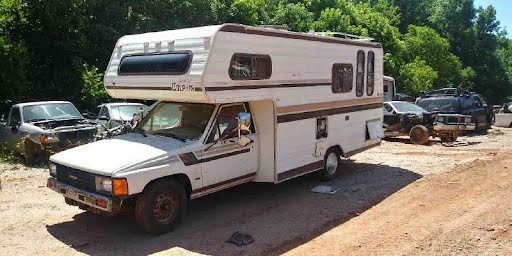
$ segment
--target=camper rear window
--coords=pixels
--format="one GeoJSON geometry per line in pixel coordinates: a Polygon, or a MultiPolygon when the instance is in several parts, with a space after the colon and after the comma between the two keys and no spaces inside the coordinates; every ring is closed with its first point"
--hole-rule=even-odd
{"type": "Polygon", "coordinates": [[[365,52],[361,50],[360,49],[357,53],[357,66],[356,85],[356,96],[359,97],[363,96],[364,92],[364,80],[365,60],[365,52]]]}
{"type": "Polygon", "coordinates": [[[231,61],[229,71],[230,78],[233,80],[257,80],[270,79],[272,72],[272,65],[270,56],[266,55],[243,54],[237,53],[233,55],[231,61]]]}
{"type": "Polygon", "coordinates": [[[375,63],[375,56],[373,51],[369,51],[368,53],[367,60],[368,58],[367,67],[367,94],[368,96],[372,96],[374,91],[374,83],[375,63]]]}
{"type": "Polygon", "coordinates": [[[333,64],[332,73],[332,92],[335,93],[347,93],[352,91],[353,83],[353,68],[352,64],[333,64]]]}
{"type": "Polygon", "coordinates": [[[192,52],[173,52],[169,53],[152,55],[135,55],[123,57],[120,63],[118,71],[118,75],[178,75],[185,74],[188,70],[190,66],[192,58],[192,52]]]}

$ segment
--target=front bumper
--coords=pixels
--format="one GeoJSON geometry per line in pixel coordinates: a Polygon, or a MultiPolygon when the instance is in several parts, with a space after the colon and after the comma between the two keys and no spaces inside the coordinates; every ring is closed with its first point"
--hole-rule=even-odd
{"type": "Polygon", "coordinates": [[[115,198],[109,197],[95,193],[88,192],[68,185],[58,181],[54,178],[49,178],[47,182],[47,187],[61,194],[66,198],[70,199],[80,204],[99,210],[110,213],[116,213],[120,208],[120,201],[115,198]]]}
{"type": "Polygon", "coordinates": [[[451,124],[439,123],[435,123],[433,127],[435,131],[471,131],[475,130],[476,126],[475,124],[471,124],[463,123],[465,124],[457,123],[451,124]]]}

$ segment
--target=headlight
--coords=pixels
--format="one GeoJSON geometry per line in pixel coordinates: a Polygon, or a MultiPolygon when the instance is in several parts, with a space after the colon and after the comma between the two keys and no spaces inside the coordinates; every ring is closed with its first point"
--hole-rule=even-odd
{"type": "Polygon", "coordinates": [[[112,179],[107,177],[96,176],[95,178],[96,188],[97,191],[101,191],[105,192],[112,193],[112,179]]]}
{"type": "Polygon", "coordinates": [[[128,187],[127,180],[124,178],[113,178],[113,179],[108,177],[96,176],[96,190],[100,192],[105,192],[109,194],[111,194],[115,196],[127,196],[128,194],[128,187]]]}
{"type": "Polygon", "coordinates": [[[49,165],[49,172],[52,177],[57,177],[57,167],[55,163],[50,162],[49,165]]]}

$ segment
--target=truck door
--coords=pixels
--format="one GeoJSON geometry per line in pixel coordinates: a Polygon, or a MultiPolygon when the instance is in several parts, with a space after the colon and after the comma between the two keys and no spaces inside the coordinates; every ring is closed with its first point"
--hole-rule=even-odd
{"type": "Polygon", "coordinates": [[[15,149],[17,145],[25,134],[21,131],[20,132],[21,120],[21,115],[19,107],[13,107],[9,115],[8,125],[5,126],[6,131],[5,132],[7,139],[7,146],[11,149],[15,149]]]}
{"type": "Polygon", "coordinates": [[[237,117],[240,112],[249,112],[249,106],[244,104],[240,103],[234,104],[223,105],[219,110],[212,126],[208,137],[203,147],[201,156],[202,168],[203,187],[219,185],[224,182],[230,181],[234,182],[239,179],[255,174],[258,169],[258,139],[254,127],[254,123],[251,122],[248,131],[243,134],[253,141],[246,146],[242,146],[237,143],[238,137],[238,121],[237,117]]]}

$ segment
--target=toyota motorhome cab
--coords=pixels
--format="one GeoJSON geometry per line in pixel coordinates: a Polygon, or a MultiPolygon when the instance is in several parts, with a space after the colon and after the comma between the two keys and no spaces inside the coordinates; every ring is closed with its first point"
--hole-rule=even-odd
{"type": "Polygon", "coordinates": [[[262,182],[279,183],[315,171],[324,180],[335,179],[341,170],[340,160],[379,145],[382,137],[383,75],[383,52],[380,44],[362,40],[353,40],[230,24],[220,25],[124,36],[116,44],[104,78],[105,88],[112,97],[123,99],[156,99],[160,102],[147,114],[132,133],[88,144],[53,155],[50,159],[50,176],[47,186],[62,194],[68,203],[96,213],[115,214],[127,207],[134,207],[137,222],[146,232],[161,233],[173,230],[184,216],[189,200],[247,182],[262,182]]]}

